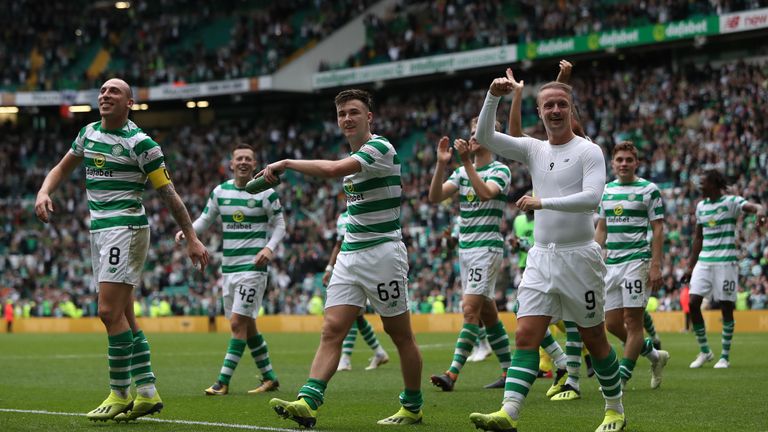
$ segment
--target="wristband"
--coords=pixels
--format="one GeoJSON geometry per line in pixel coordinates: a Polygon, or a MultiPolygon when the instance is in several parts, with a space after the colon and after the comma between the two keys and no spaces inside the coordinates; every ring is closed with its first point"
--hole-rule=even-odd
{"type": "Polygon", "coordinates": [[[332,272],[333,270],[333,266],[329,264],[328,266],[327,264],[325,271],[328,272],[332,272]]]}

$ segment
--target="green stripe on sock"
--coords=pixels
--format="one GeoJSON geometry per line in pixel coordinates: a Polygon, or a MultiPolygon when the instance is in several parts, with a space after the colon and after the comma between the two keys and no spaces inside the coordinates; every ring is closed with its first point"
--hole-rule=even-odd
{"type": "Polygon", "coordinates": [[[449,368],[449,371],[455,374],[459,374],[477,341],[477,335],[479,332],[479,325],[468,323],[464,323],[456,343],[453,360],[449,368]]]}
{"type": "Polygon", "coordinates": [[[108,336],[108,360],[110,383],[110,387],[117,390],[124,390],[130,387],[131,383],[131,360],[133,348],[133,336],[130,330],[113,336],[108,336]]]}
{"type": "Polygon", "coordinates": [[[355,324],[353,324],[343,342],[342,347],[342,354],[349,356],[351,356],[353,351],[357,336],[358,330],[355,324]]]}
{"type": "MultiPolygon", "coordinates": [[[[499,362],[503,374],[505,374],[511,363],[510,341],[505,327],[502,321],[499,320],[497,324],[491,327],[487,328],[487,333],[490,344],[499,362]]],[[[483,330],[481,327],[481,334],[483,330]]]]}
{"type": "Polygon", "coordinates": [[[258,333],[256,335],[248,339],[247,344],[257,367],[260,371],[264,380],[277,380],[277,376],[272,369],[271,362],[269,356],[268,347],[264,339],[262,334],[258,333]]]}
{"type": "Polygon", "coordinates": [[[519,349],[514,352],[511,365],[507,372],[507,376],[505,385],[504,398],[505,401],[509,399],[522,400],[526,397],[537,376],[539,360],[539,354],[538,350],[527,350],[519,349]]]}
{"type": "Polygon", "coordinates": [[[221,382],[228,385],[233,374],[244,352],[246,341],[239,339],[231,338],[229,342],[227,351],[218,379],[221,382]]]}
{"type": "Polygon", "coordinates": [[[619,370],[621,378],[627,381],[632,378],[633,370],[636,365],[636,361],[626,358],[622,358],[620,362],[619,370]]]}
{"type": "Polygon", "coordinates": [[[142,330],[137,331],[139,332],[133,334],[133,345],[131,363],[131,374],[136,386],[139,386],[156,382],[156,378],[152,370],[150,354],[150,346],[142,330]]]}
{"type": "Polygon", "coordinates": [[[693,329],[697,339],[700,348],[700,352],[707,354],[711,351],[708,345],[707,340],[705,326],[702,322],[702,324],[693,324],[693,329]]]}
{"type": "Polygon", "coordinates": [[[362,316],[358,318],[358,325],[360,333],[368,345],[371,349],[376,350],[380,346],[379,342],[371,325],[366,319],[362,316]]]}
{"type": "Polygon", "coordinates": [[[309,404],[312,409],[317,409],[324,403],[324,392],[327,387],[327,382],[317,379],[309,378],[304,386],[302,386],[298,394],[298,398],[304,398],[307,403],[309,404]]]}
{"type": "Polygon", "coordinates": [[[606,399],[613,399],[620,398],[622,394],[620,383],[619,365],[616,354],[612,346],[607,357],[602,359],[593,358],[594,363],[593,364],[596,375],[601,386],[603,394],[606,399]]]}
{"type": "Polygon", "coordinates": [[[566,340],[565,353],[567,361],[566,363],[566,367],[568,374],[568,383],[574,386],[577,385],[580,377],[581,359],[581,355],[583,344],[577,326],[574,322],[564,321],[564,324],[566,328],[566,340]]]}
{"type": "Polygon", "coordinates": [[[721,338],[722,345],[721,359],[729,360],[729,356],[735,324],[734,320],[728,322],[723,322],[722,339],[721,338]]]}
{"type": "Polygon", "coordinates": [[[423,405],[423,398],[421,390],[410,390],[406,388],[403,392],[400,393],[399,398],[401,405],[406,409],[414,413],[418,413],[423,405]]]}
{"type": "Polygon", "coordinates": [[[644,311],[644,328],[648,334],[651,338],[655,338],[656,337],[656,333],[653,320],[650,314],[646,311],[644,311]]]}

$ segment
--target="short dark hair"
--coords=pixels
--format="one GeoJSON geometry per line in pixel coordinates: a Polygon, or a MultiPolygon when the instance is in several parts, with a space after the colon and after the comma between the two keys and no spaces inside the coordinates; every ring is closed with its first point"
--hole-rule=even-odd
{"type": "Polygon", "coordinates": [[[716,169],[712,169],[704,171],[704,177],[715,184],[721,191],[727,188],[728,182],[724,174],[720,171],[716,169]]]}
{"type": "Polygon", "coordinates": [[[239,143],[233,148],[232,152],[233,154],[235,150],[246,149],[251,150],[254,154],[255,156],[256,152],[254,148],[254,147],[249,144],[243,143],[239,143]]]}
{"type": "Polygon", "coordinates": [[[632,141],[622,141],[615,146],[613,150],[613,157],[620,151],[627,151],[633,154],[636,160],[638,158],[638,152],[636,147],[632,141]]]}
{"type": "Polygon", "coordinates": [[[342,91],[336,95],[335,100],[335,105],[338,106],[343,104],[351,100],[358,100],[365,104],[369,112],[373,110],[373,99],[372,95],[368,92],[364,90],[358,89],[348,89],[342,91]]]}

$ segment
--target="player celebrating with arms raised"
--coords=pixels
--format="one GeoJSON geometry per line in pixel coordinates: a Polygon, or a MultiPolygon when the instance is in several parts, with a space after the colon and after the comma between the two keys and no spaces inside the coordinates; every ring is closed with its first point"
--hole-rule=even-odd
{"type": "MultiPolygon", "coordinates": [[[[464,322],[457,341],[451,365],[445,373],[431,376],[431,383],[445,391],[452,391],[459,374],[472,350],[477,343],[481,320],[486,326],[489,339],[504,374],[511,363],[509,340],[503,322],[499,319],[494,296],[496,281],[501,264],[504,241],[500,228],[511,176],[509,168],[501,162],[495,161],[492,153],[483,147],[475,138],[477,118],[471,120],[471,136],[468,142],[462,139],[455,140],[454,147],[458,152],[463,166],[455,169],[447,181],[442,182],[445,170],[452,156],[448,137],[442,137],[438,144],[437,163],[430,186],[429,199],[431,203],[438,203],[458,192],[460,205],[459,254],[462,291],[462,305],[464,322]]],[[[488,385],[487,388],[503,388],[504,378],[488,385]]],[[[497,122],[497,130],[501,128],[497,122]]]]}
{"type": "Polygon", "coordinates": [[[477,139],[496,154],[528,164],[535,196],[523,196],[516,204],[523,211],[536,210],[535,245],[529,252],[527,265],[519,289],[516,340],[516,348],[508,371],[502,409],[490,414],[472,413],[469,419],[480,429],[498,431],[516,431],[522,404],[537,376],[539,360],[538,348],[551,321],[562,319],[575,322],[594,360],[594,365],[606,403],[605,418],[596,431],[618,431],[626,427],[616,354],[606,339],[603,308],[605,268],[598,245],[594,240],[593,214],[599,203],[605,183],[605,163],[602,151],[598,146],[574,134],[571,126],[572,88],[564,83],[551,82],[541,86],[537,96],[538,111],[547,132],[547,142],[525,137],[516,138],[494,131],[496,111],[501,97],[511,92],[517,84],[508,68],[506,77],[494,79],[479,116],[477,139]]]}

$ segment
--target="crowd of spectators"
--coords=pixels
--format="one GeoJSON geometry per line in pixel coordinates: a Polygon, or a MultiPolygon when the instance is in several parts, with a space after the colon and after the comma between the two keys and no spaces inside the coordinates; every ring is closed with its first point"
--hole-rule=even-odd
{"type": "Polygon", "coordinates": [[[493,0],[449,0],[438,2],[426,2],[414,0],[401,0],[390,14],[380,18],[371,14],[365,18],[366,40],[361,49],[339,64],[321,64],[321,70],[344,68],[510,44],[522,43],[559,37],[567,37],[623,28],[670,22],[696,17],[764,7],[768,5],[767,0],[697,0],[685,1],[663,0],[631,1],[550,1],[524,0],[517,2],[504,2],[493,0]]]}
{"type": "Polygon", "coordinates": [[[305,0],[263,1],[248,3],[237,0],[224,0],[213,3],[203,0],[134,0],[129,9],[116,9],[113,3],[82,0],[49,3],[24,0],[10,0],[0,20],[0,61],[4,66],[0,71],[0,88],[24,90],[58,90],[72,88],[95,88],[108,76],[120,76],[139,86],[184,82],[195,82],[255,76],[272,73],[300,50],[322,39],[368,8],[374,0],[305,0]],[[110,59],[105,71],[88,76],[87,71],[92,54],[100,48],[109,51],[110,59]],[[205,31],[209,26],[217,32],[215,38],[205,31]]]}
{"type": "MultiPolygon", "coordinates": [[[[701,197],[695,186],[702,169],[720,168],[732,181],[731,191],[755,202],[768,204],[768,115],[768,64],[737,61],[717,65],[685,63],[672,68],[671,64],[607,66],[574,69],[575,99],[587,134],[609,154],[615,143],[629,138],[640,147],[642,164],[638,175],[660,184],[665,204],[665,252],[663,262],[664,287],[658,292],[659,310],[679,310],[680,279],[686,267],[695,223],[694,206],[701,197]]],[[[0,152],[0,290],[33,310],[55,315],[57,306],[70,300],[86,314],[93,314],[94,293],[90,268],[88,210],[80,171],[54,195],[56,210],[53,223],[44,227],[35,217],[32,208],[35,194],[47,171],[67,150],[78,129],[64,123],[46,129],[3,127],[4,144],[0,152]]],[[[458,263],[455,254],[446,247],[443,235],[458,210],[455,201],[430,206],[426,196],[435,165],[435,146],[440,136],[467,137],[469,120],[479,112],[488,84],[465,81],[462,91],[444,92],[445,83],[415,90],[392,87],[376,96],[374,131],[389,138],[399,149],[403,163],[403,199],[401,223],[409,257],[411,307],[416,312],[459,311],[458,263]]],[[[228,151],[239,141],[257,145],[261,163],[285,158],[341,158],[346,152],[329,101],[306,100],[308,107],[272,105],[257,117],[149,131],[162,146],[175,183],[194,219],[201,212],[210,189],[229,177],[228,151]]],[[[277,192],[285,209],[288,235],[276,252],[263,305],[265,314],[307,313],[310,299],[323,289],[320,280],[335,239],[335,218],[345,205],[340,181],[319,181],[289,174],[277,192]]],[[[165,297],[174,313],[208,313],[221,282],[217,258],[204,274],[195,272],[173,237],[177,227],[155,193],[148,190],[144,200],[152,229],[152,242],[139,295],[146,308],[165,297]]],[[[765,308],[768,288],[768,240],[755,229],[752,217],[739,222],[740,289],[747,293],[744,303],[753,308],[765,308]]],[[[503,311],[508,308],[519,279],[515,254],[508,254],[499,284],[497,303],[503,311]]],[[[505,232],[518,212],[512,202],[531,187],[528,174],[518,163],[511,163],[513,176],[509,204],[501,227],[505,232]]],[[[522,109],[525,118],[534,117],[534,83],[552,79],[556,71],[518,71],[528,84],[522,109]]],[[[203,237],[212,251],[220,251],[221,235],[215,231],[203,237]]],[[[529,135],[544,136],[540,123],[526,129],[529,135]]],[[[507,102],[498,117],[506,120],[507,102]]]]}

